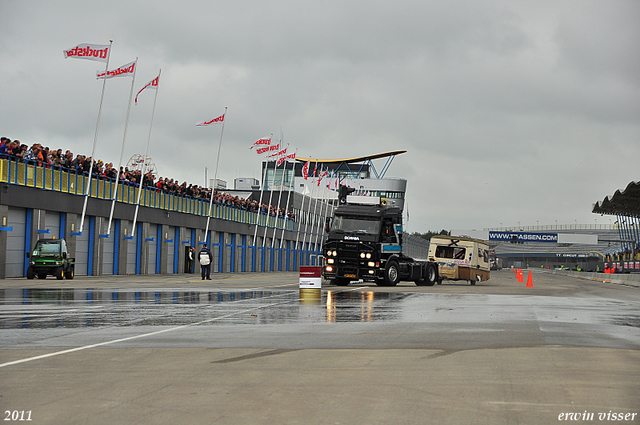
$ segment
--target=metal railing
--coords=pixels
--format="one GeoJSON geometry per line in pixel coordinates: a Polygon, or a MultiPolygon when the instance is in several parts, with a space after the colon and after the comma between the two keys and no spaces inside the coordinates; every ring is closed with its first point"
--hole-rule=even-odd
{"type": "MultiPolygon", "coordinates": [[[[47,165],[43,166],[33,163],[28,163],[12,158],[1,158],[0,163],[0,182],[81,196],[85,195],[88,183],[90,186],[89,197],[111,201],[116,191],[115,182],[110,179],[93,177],[89,183],[89,177],[83,173],[57,166],[47,165]]],[[[209,199],[195,198],[185,195],[164,192],[154,188],[144,187],[141,194],[140,205],[146,207],[160,209],[173,212],[179,212],[201,216],[209,216],[209,199]]],[[[220,205],[213,202],[211,210],[212,218],[248,224],[255,224],[258,213],[227,205],[220,205]]],[[[259,213],[258,222],[259,226],[289,230],[294,230],[294,220],[259,213]]],[[[127,182],[119,182],[116,201],[128,204],[135,204],[140,189],[137,185],[127,182]]]]}
{"type": "Polygon", "coordinates": [[[523,232],[532,231],[567,230],[607,230],[618,229],[618,224],[599,224],[595,223],[593,224],[565,224],[543,225],[517,226],[511,226],[488,228],[482,229],[488,231],[512,231],[514,232],[525,231],[523,232]]]}

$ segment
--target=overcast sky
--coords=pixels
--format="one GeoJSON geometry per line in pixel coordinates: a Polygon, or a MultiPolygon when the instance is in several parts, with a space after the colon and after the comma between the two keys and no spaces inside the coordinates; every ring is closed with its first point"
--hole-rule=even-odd
{"type": "MultiPolygon", "coordinates": [[[[204,185],[204,168],[212,178],[221,126],[195,127],[196,122],[216,118],[228,107],[218,176],[232,186],[234,177],[260,177],[260,158],[247,148],[259,138],[283,132],[284,140],[303,157],[342,158],[404,149],[408,152],[395,158],[386,176],[407,179],[408,230],[473,229],[501,226],[610,223],[610,217],[591,214],[592,204],[640,179],[640,1],[371,1],[327,0],[320,2],[247,0],[139,2],[47,1],[1,0],[3,30],[0,39],[0,136],[89,155],[92,148],[102,85],[94,74],[105,65],[87,60],[64,59],[63,51],[81,43],[113,44],[109,69],[139,58],[136,91],[162,71],[149,152],[161,176],[204,185]]],[[[117,164],[131,79],[108,79],[95,157],[117,164]]],[[[155,92],[145,90],[132,110],[124,158],[144,153],[155,92]]],[[[384,160],[374,162],[381,169],[384,160]]]]}

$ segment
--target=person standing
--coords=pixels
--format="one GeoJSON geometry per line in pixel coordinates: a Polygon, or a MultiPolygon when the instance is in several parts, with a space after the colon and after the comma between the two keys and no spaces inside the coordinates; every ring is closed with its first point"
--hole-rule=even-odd
{"type": "Polygon", "coordinates": [[[198,258],[201,266],[201,272],[202,280],[211,280],[210,275],[211,265],[213,258],[212,252],[208,249],[206,244],[204,244],[202,249],[200,250],[198,258]]]}

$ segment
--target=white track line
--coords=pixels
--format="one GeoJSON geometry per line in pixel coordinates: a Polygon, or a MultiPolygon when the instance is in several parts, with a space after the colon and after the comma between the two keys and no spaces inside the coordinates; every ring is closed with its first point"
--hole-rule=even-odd
{"type": "Polygon", "coordinates": [[[161,330],[149,333],[99,343],[56,352],[46,354],[28,358],[13,361],[0,364],[0,368],[51,357],[75,352],[98,347],[118,343],[165,333],[181,329],[192,326],[195,326],[215,321],[243,313],[283,304],[290,303],[298,300],[288,300],[282,302],[256,307],[205,320],[194,323],[161,330]]]}

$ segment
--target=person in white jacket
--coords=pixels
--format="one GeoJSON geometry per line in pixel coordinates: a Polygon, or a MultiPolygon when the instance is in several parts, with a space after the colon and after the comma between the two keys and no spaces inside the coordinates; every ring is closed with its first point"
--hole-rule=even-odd
{"type": "Polygon", "coordinates": [[[212,252],[208,249],[205,243],[199,253],[198,257],[201,267],[201,272],[202,280],[211,280],[210,276],[210,272],[213,259],[212,252]]]}

